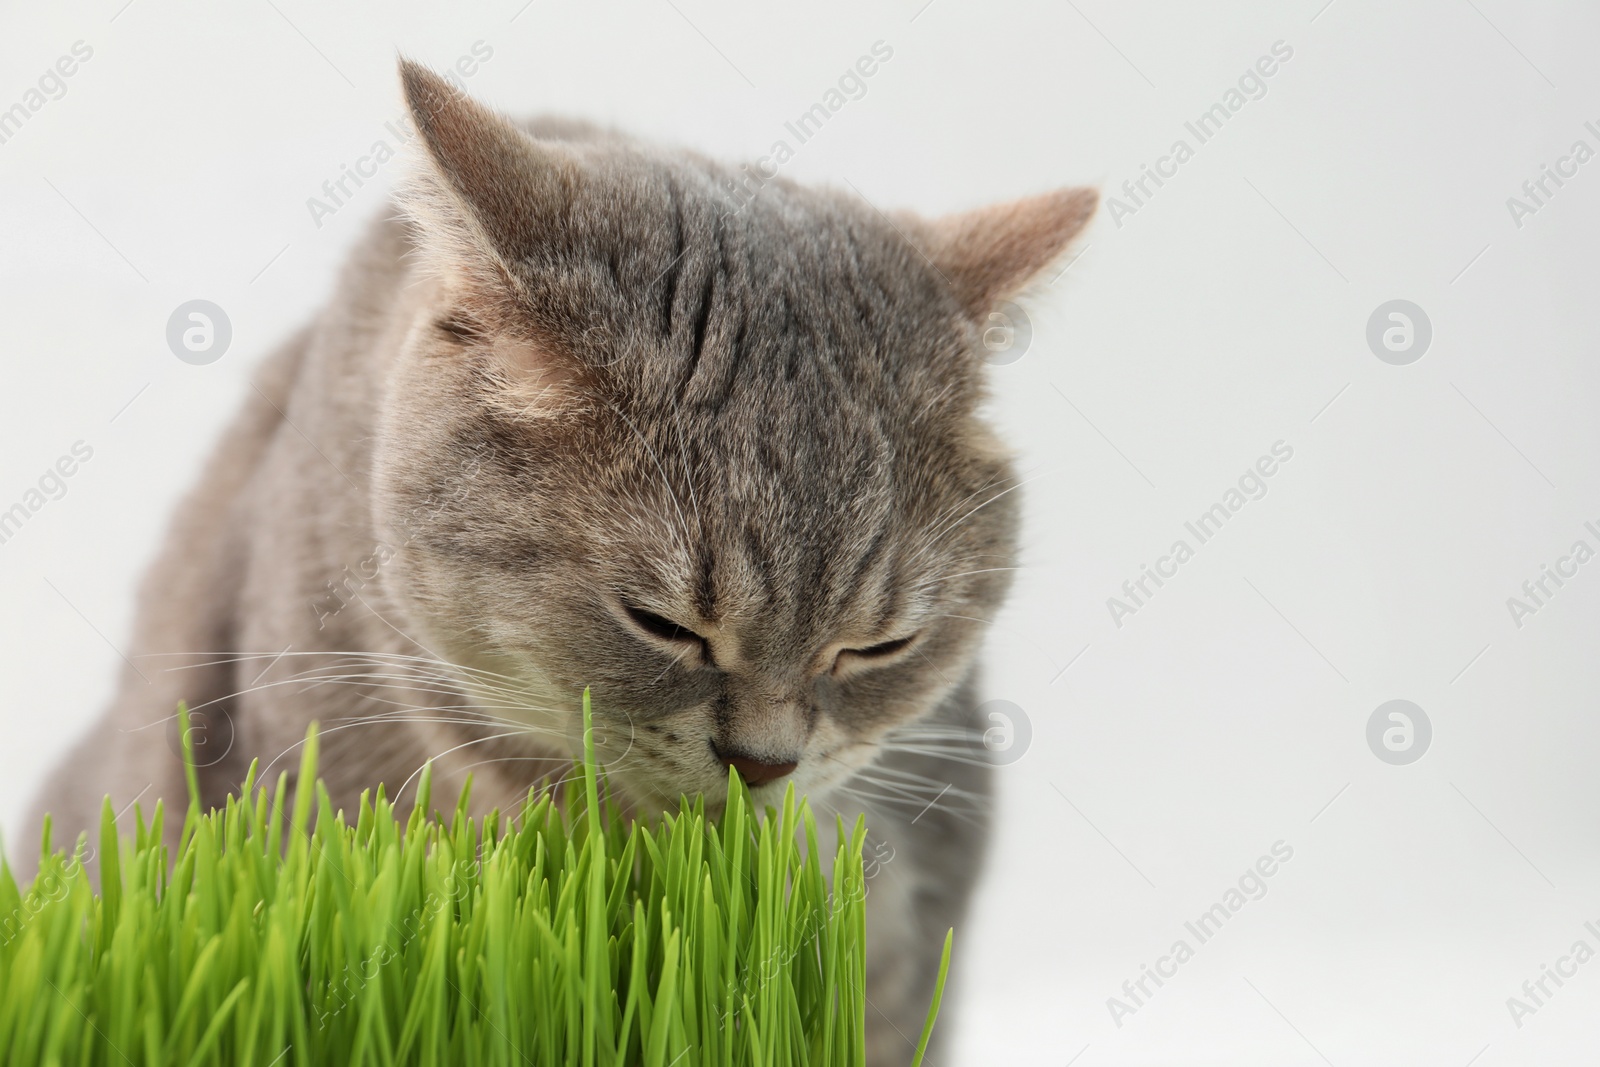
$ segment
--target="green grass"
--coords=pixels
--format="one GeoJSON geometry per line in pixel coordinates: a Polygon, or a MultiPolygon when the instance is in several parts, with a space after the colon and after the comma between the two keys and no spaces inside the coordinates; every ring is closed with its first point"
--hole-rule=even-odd
{"type": "MultiPolygon", "coordinates": [[[[286,775],[268,792],[253,765],[240,794],[219,811],[201,812],[189,757],[191,801],[176,858],[162,846],[162,806],[149,821],[135,808],[132,835],[121,834],[106,802],[99,839],[100,892],[84,869],[85,840],[70,855],[50,848],[48,822],[40,874],[24,892],[0,859],[0,1064],[273,1067],[296,1065],[762,1065],[858,1065],[864,1063],[865,826],[843,827],[827,880],[812,815],[790,792],[781,809],[759,819],[741,782],[731,775],[724,814],[712,821],[698,798],[651,825],[627,822],[602,795],[585,696],[585,758],[561,800],[534,794],[517,814],[470,818],[465,792],[450,815],[431,814],[427,772],[405,819],[384,795],[364,796],[352,827],[321,785],[296,791],[289,811],[286,775]]],[[[299,782],[316,781],[315,729],[306,743],[299,782]]],[[[938,1005],[936,992],[919,1048],[906,1059],[920,1065],[938,1005]]],[[[950,944],[937,982],[942,993],[950,944]]]]}

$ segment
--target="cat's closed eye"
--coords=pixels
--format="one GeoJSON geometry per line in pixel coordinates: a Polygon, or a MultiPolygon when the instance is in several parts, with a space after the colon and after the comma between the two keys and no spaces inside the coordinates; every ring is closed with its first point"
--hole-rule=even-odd
{"type": "Polygon", "coordinates": [[[629,604],[623,604],[624,611],[633,624],[651,638],[685,648],[694,647],[707,663],[711,662],[710,646],[705,638],[694,630],[663,616],[629,604]]]}
{"type": "Polygon", "coordinates": [[[440,333],[456,342],[473,343],[483,340],[484,331],[481,325],[469,317],[458,314],[450,314],[439,317],[433,324],[440,333]]]}
{"type": "Polygon", "coordinates": [[[914,633],[903,637],[860,648],[848,648],[839,651],[836,656],[833,669],[835,673],[843,673],[854,667],[861,667],[881,665],[895,659],[915,642],[920,633],[914,633]]]}

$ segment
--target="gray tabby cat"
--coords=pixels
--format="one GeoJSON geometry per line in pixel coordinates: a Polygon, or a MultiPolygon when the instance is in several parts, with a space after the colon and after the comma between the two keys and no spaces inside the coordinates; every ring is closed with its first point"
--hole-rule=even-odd
{"type": "Polygon", "coordinates": [[[403,62],[401,82],[428,159],[401,201],[407,221],[380,221],[355,254],[330,305],[266,363],[143,587],[131,661],[113,707],[56,772],[41,799],[63,841],[96,824],[100,802],[184,805],[171,711],[185,699],[202,730],[205,799],[220,802],[255,756],[281,770],[314,718],[324,725],[323,771],[336,802],[352,810],[361,791],[383,783],[396,796],[432,758],[440,796],[452,796],[470,771],[480,808],[512,802],[579,751],[581,689],[591,685],[603,758],[613,782],[636,807],[659,810],[685,792],[720,796],[730,764],[770,803],[790,781],[824,813],[870,811],[875,860],[868,905],[871,1063],[905,1062],[928,1003],[943,931],[960,921],[984,853],[989,782],[975,709],[974,656],[1009,583],[1017,526],[1016,480],[1006,453],[976,412],[985,386],[979,333],[991,308],[1056,260],[1095,210],[1093,191],[1070,189],[937,221],[885,217],[856,197],[772,180],[748,201],[730,192],[741,171],[565,122],[512,123],[465,98],[424,68],[403,62]]]}

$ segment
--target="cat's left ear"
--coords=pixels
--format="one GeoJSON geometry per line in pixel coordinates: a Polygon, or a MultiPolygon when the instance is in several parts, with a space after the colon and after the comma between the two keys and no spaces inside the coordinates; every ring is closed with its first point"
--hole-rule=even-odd
{"type": "Polygon", "coordinates": [[[515,265],[559,241],[578,177],[577,164],[561,146],[533,138],[506,119],[464,95],[444,79],[414,61],[401,60],[400,78],[411,115],[428,161],[400,191],[400,201],[416,225],[426,260],[443,274],[457,278],[488,299],[517,294],[522,284],[515,265]]]}
{"type": "Polygon", "coordinates": [[[953,295],[970,316],[981,321],[996,304],[1014,295],[1050,265],[1059,260],[1092,217],[1100,196],[1094,188],[1069,188],[937,219],[927,224],[931,237],[927,254],[949,284],[953,295]]]}

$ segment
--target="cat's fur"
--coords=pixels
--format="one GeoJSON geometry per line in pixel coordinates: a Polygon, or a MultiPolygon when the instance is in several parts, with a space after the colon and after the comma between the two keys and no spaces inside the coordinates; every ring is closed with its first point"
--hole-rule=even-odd
{"type": "MultiPolygon", "coordinates": [[[[799,765],[791,778],[823,810],[868,811],[876,845],[868,906],[872,1062],[904,1062],[927,1005],[943,932],[960,919],[984,852],[988,771],[975,744],[974,652],[1009,582],[1017,519],[1014,471],[977,409],[985,382],[978,334],[989,310],[1055,260],[1094,211],[1093,192],[1067,190],[935,222],[883,215],[857,197],[770,180],[748,204],[728,191],[740,171],[566,123],[509,124],[408,62],[401,77],[427,159],[402,202],[409,222],[381,221],[357,251],[326,311],[267,361],[143,587],[131,662],[113,707],[56,772],[41,800],[64,841],[96,822],[101,800],[180,803],[185,791],[170,715],[181,698],[198,714],[206,800],[219,802],[254,757],[288,768],[311,719],[323,723],[322,774],[345,809],[382,781],[393,796],[431,758],[442,797],[473,773],[479,805],[508,804],[577,751],[581,689],[592,686],[603,760],[624,795],[656,809],[685,792],[722,793],[722,752],[799,765]],[[641,630],[628,608],[660,615],[702,636],[675,641],[641,630]],[[850,653],[915,634],[912,644],[869,657],[850,653]]],[[[758,788],[758,801],[780,796],[784,781],[758,788]]]]}

